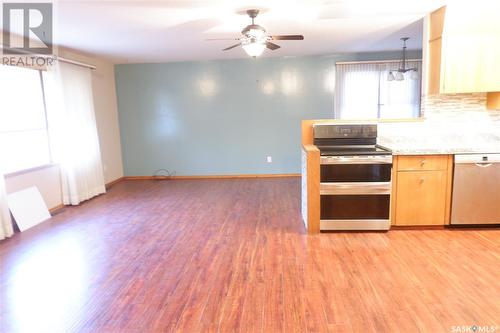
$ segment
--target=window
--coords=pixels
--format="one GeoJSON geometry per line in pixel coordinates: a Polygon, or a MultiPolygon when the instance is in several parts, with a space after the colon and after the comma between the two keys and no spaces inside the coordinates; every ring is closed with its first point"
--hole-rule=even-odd
{"type": "Polygon", "coordinates": [[[48,164],[51,162],[43,90],[41,72],[37,70],[10,66],[0,66],[0,150],[2,154],[2,168],[4,173],[10,173],[48,164]]]}
{"type": "Polygon", "coordinates": [[[421,61],[407,61],[407,68],[417,68],[416,74],[411,72],[404,73],[404,81],[388,81],[387,78],[390,70],[396,69],[400,65],[396,62],[380,62],[374,63],[368,62],[362,63],[336,64],[335,112],[335,118],[371,119],[376,118],[412,118],[420,116],[421,72],[421,61]]]}

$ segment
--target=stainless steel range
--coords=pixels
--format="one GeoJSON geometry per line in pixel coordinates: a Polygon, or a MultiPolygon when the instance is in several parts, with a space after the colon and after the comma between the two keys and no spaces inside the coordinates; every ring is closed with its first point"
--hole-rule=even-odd
{"type": "Polygon", "coordinates": [[[313,126],[314,136],[314,144],[320,149],[320,181],[320,230],[388,230],[390,226],[390,207],[392,156],[391,151],[376,144],[377,134],[377,124],[317,124],[313,126]]]}

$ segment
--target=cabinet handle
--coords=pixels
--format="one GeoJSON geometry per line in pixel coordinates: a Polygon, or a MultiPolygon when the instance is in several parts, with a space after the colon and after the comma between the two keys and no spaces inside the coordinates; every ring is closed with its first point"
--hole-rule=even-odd
{"type": "Polygon", "coordinates": [[[423,177],[419,179],[420,184],[424,183],[425,179],[425,177],[424,179],[423,177]]]}
{"type": "Polygon", "coordinates": [[[422,165],[420,166],[424,166],[426,162],[424,161],[426,160],[422,160],[420,164],[422,165]]]}

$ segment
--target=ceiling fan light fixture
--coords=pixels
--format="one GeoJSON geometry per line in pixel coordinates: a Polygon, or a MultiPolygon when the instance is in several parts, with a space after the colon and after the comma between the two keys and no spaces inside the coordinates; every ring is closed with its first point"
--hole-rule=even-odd
{"type": "Polygon", "coordinates": [[[404,79],[404,77],[403,72],[399,71],[398,71],[395,76],[395,80],[398,81],[403,81],[404,79]]]}
{"type": "Polygon", "coordinates": [[[394,81],[395,79],[395,77],[392,71],[390,71],[387,78],[388,81],[394,81]]]}
{"type": "Polygon", "coordinates": [[[255,23],[255,19],[260,11],[256,9],[250,9],[245,12],[252,20],[251,24],[246,26],[241,32],[242,37],[229,40],[238,40],[238,43],[222,49],[222,51],[227,51],[239,46],[243,48],[248,55],[255,58],[261,55],[264,51],[267,48],[272,51],[279,49],[281,47],[272,41],[279,40],[304,40],[304,35],[268,35],[263,27],[255,23]]]}
{"type": "Polygon", "coordinates": [[[262,54],[266,47],[265,43],[255,42],[250,42],[252,43],[243,44],[242,47],[246,53],[250,56],[255,58],[256,57],[260,56],[262,54]]]}
{"type": "Polygon", "coordinates": [[[265,37],[265,30],[261,29],[249,29],[246,33],[246,35],[257,39],[261,39],[261,38],[265,37]]]}

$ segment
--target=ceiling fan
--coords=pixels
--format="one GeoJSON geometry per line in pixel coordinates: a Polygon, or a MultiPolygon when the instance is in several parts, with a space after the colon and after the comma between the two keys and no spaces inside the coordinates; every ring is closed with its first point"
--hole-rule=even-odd
{"type": "Polygon", "coordinates": [[[272,42],[276,40],[304,40],[304,35],[267,35],[266,30],[261,26],[254,23],[254,19],[258,16],[259,10],[255,9],[248,9],[246,12],[253,22],[241,31],[242,36],[240,38],[230,39],[208,39],[211,40],[237,40],[240,42],[223,49],[225,51],[241,46],[249,56],[254,57],[260,56],[266,48],[273,50],[280,48],[280,46],[272,42]]]}

